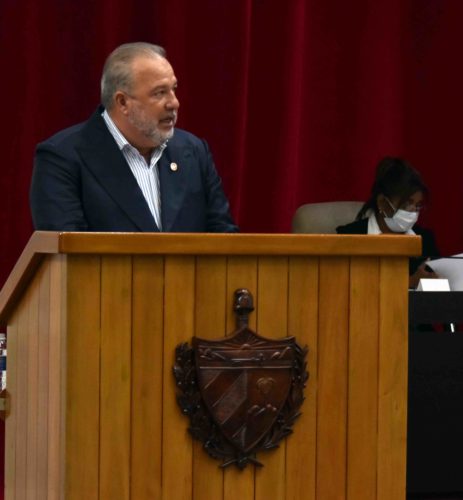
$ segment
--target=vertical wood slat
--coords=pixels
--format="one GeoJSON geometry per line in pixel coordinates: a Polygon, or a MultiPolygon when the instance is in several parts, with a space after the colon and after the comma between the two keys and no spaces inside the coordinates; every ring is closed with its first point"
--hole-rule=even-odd
{"type": "Polygon", "coordinates": [[[131,365],[131,285],[132,263],[130,256],[103,256],[102,259],[101,286],[101,378],[100,417],[100,497],[118,500],[128,499],[130,494],[130,459],[131,365]]]}
{"type": "Polygon", "coordinates": [[[97,500],[99,496],[99,437],[100,359],[100,288],[101,268],[99,256],[68,256],[67,289],[67,333],[66,428],[66,500],[77,500],[84,498],[88,500],[97,500]]]}
{"type": "Polygon", "coordinates": [[[165,317],[164,334],[163,403],[162,480],[162,500],[189,500],[192,496],[192,444],[191,437],[187,432],[187,419],[180,413],[176,400],[176,388],[172,371],[175,349],[178,344],[190,339],[194,334],[195,261],[194,257],[182,256],[168,256],[165,260],[165,287],[164,310],[165,317]]]}
{"type": "MultiPolygon", "coordinates": [[[[252,293],[255,301],[257,297],[257,258],[253,257],[228,257],[227,268],[227,285],[226,296],[230,304],[227,308],[226,329],[227,333],[234,331],[236,328],[236,317],[231,306],[232,298],[236,289],[247,288],[252,293]]],[[[245,470],[239,470],[233,466],[227,468],[224,472],[224,500],[253,500],[255,492],[255,466],[249,465],[245,470]]],[[[249,327],[255,331],[257,323],[255,310],[250,316],[249,321],[249,327]]]]}
{"type": "Polygon", "coordinates": [[[37,496],[38,500],[47,500],[48,494],[48,436],[49,432],[48,425],[49,374],[47,369],[49,362],[50,334],[49,336],[50,320],[49,314],[50,308],[50,266],[47,262],[42,268],[39,293],[39,315],[38,322],[39,334],[38,357],[39,374],[38,379],[38,394],[37,425],[39,430],[38,434],[37,447],[38,460],[37,467],[37,496]]]}
{"type": "Polygon", "coordinates": [[[289,263],[288,335],[295,336],[297,341],[302,348],[309,347],[309,351],[306,359],[308,364],[309,378],[305,391],[305,401],[301,409],[302,414],[296,421],[293,428],[295,435],[289,436],[286,445],[286,500],[316,500],[316,458],[317,442],[316,438],[317,420],[317,358],[318,318],[318,289],[319,285],[318,272],[318,258],[291,257],[289,263]]]}
{"type": "MultiPolygon", "coordinates": [[[[226,283],[226,259],[222,257],[197,257],[196,263],[195,318],[195,336],[207,339],[219,339],[225,335],[226,303],[225,297],[226,283]]],[[[219,468],[220,462],[208,455],[199,441],[194,440],[193,445],[193,498],[199,498],[203,500],[221,500],[223,496],[223,471],[219,468]]]]}
{"type": "Polygon", "coordinates": [[[38,358],[39,334],[38,330],[39,308],[39,287],[41,272],[39,271],[29,286],[29,315],[26,335],[27,349],[27,357],[28,361],[26,374],[27,378],[27,407],[26,440],[27,444],[26,451],[26,496],[27,500],[35,500],[37,497],[37,462],[38,464],[37,449],[38,432],[37,423],[38,397],[38,358]]]}
{"type": "Polygon", "coordinates": [[[348,296],[347,292],[349,285],[349,262],[348,258],[332,257],[322,257],[320,261],[319,312],[318,365],[317,464],[317,498],[343,500],[345,496],[346,474],[346,436],[347,414],[347,360],[348,338],[348,296]]]}
{"type": "Polygon", "coordinates": [[[378,441],[378,500],[401,499],[405,498],[406,480],[406,435],[407,413],[408,339],[408,326],[407,322],[408,306],[408,263],[406,259],[394,259],[382,258],[380,264],[380,330],[379,334],[380,352],[379,362],[378,441]]]}
{"type": "Polygon", "coordinates": [[[65,327],[67,318],[65,297],[64,293],[67,274],[66,263],[66,255],[56,255],[49,260],[50,270],[50,283],[49,354],[48,377],[49,381],[48,420],[48,500],[57,500],[62,498],[64,494],[64,452],[65,440],[64,413],[65,372],[63,368],[66,348],[66,342],[65,327]]]}
{"type": "Polygon", "coordinates": [[[163,360],[164,258],[149,256],[138,256],[133,258],[133,322],[132,345],[132,428],[131,451],[131,499],[160,499],[162,483],[162,428],[163,360]]]}
{"type": "MultiPolygon", "coordinates": [[[[261,335],[268,338],[281,338],[287,335],[287,322],[288,270],[288,257],[260,257],[258,263],[257,332],[261,335]]],[[[264,500],[270,498],[277,500],[284,500],[286,487],[285,474],[285,443],[283,442],[277,450],[272,450],[267,453],[261,452],[260,458],[265,461],[265,467],[256,470],[256,500],[264,500]]]]}
{"type": "Polygon", "coordinates": [[[22,305],[18,312],[17,349],[17,366],[16,401],[15,401],[17,421],[15,469],[15,484],[14,488],[15,496],[15,500],[25,500],[26,496],[27,478],[26,474],[27,468],[27,414],[28,410],[27,403],[27,369],[28,363],[27,334],[29,322],[30,294],[28,290],[23,298],[22,305]]]}
{"type": "Polygon", "coordinates": [[[219,339],[227,333],[226,328],[226,314],[227,306],[231,306],[232,298],[226,294],[227,284],[227,261],[225,257],[197,257],[196,262],[196,272],[195,303],[196,307],[195,328],[195,335],[202,338],[215,339],[219,339]]]}
{"type": "Polygon", "coordinates": [[[376,500],[377,438],[378,392],[379,304],[379,260],[375,258],[356,258],[351,261],[349,347],[349,400],[348,409],[347,496],[348,500],[356,500],[360,498],[367,500],[376,500]]]}

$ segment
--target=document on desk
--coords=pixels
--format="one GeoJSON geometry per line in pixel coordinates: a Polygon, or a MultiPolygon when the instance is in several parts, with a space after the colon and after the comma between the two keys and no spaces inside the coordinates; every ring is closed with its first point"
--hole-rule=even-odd
{"type": "Polygon", "coordinates": [[[459,254],[452,256],[438,259],[427,262],[427,265],[437,273],[439,277],[448,279],[451,291],[463,291],[463,254],[459,254]]]}

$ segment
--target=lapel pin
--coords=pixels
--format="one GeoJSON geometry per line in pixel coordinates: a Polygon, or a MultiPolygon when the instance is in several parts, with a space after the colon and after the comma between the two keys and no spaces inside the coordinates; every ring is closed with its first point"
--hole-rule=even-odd
{"type": "Polygon", "coordinates": [[[177,163],[173,162],[170,164],[170,168],[173,172],[177,171],[178,167],[177,163]]]}

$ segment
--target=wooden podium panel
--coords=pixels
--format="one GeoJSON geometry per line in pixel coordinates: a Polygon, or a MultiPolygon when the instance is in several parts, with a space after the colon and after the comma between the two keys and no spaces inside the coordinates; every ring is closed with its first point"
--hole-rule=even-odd
{"type": "Polygon", "coordinates": [[[59,233],[35,233],[0,295],[0,319],[8,324],[8,391],[11,396],[11,410],[6,422],[6,498],[174,500],[312,500],[405,499],[407,368],[407,312],[408,256],[420,253],[419,237],[311,235],[235,235],[59,233]],[[255,297],[255,309],[249,325],[264,337],[277,338],[294,335],[300,345],[307,345],[309,378],[301,416],[294,426],[294,433],[277,450],[258,454],[264,468],[221,469],[186,432],[189,422],[177,406],[173,370],[175,346],[196,336],[213,339],[223,337],[235,329],[232,301],[236,288],[248,288],[255,297]]]}

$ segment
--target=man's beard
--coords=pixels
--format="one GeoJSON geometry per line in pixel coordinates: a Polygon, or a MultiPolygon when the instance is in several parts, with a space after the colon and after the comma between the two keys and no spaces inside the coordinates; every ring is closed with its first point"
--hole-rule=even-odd
{"type": "MultiPolygon", "coordinates": [[[[174,128],[173,128],[166,132],[159,130],[158,124],[147,118],[144,109],[138,109],[136,110],[131,110],[128,116],[129,122],[143,135],[148,139],[153,142],[153,145],[160,145],[164,143],[172,137],[174,133],[174,128]]],[[[175,125],[177,114],[174,110],[172,113],[173,125],[175,125]]]]}

